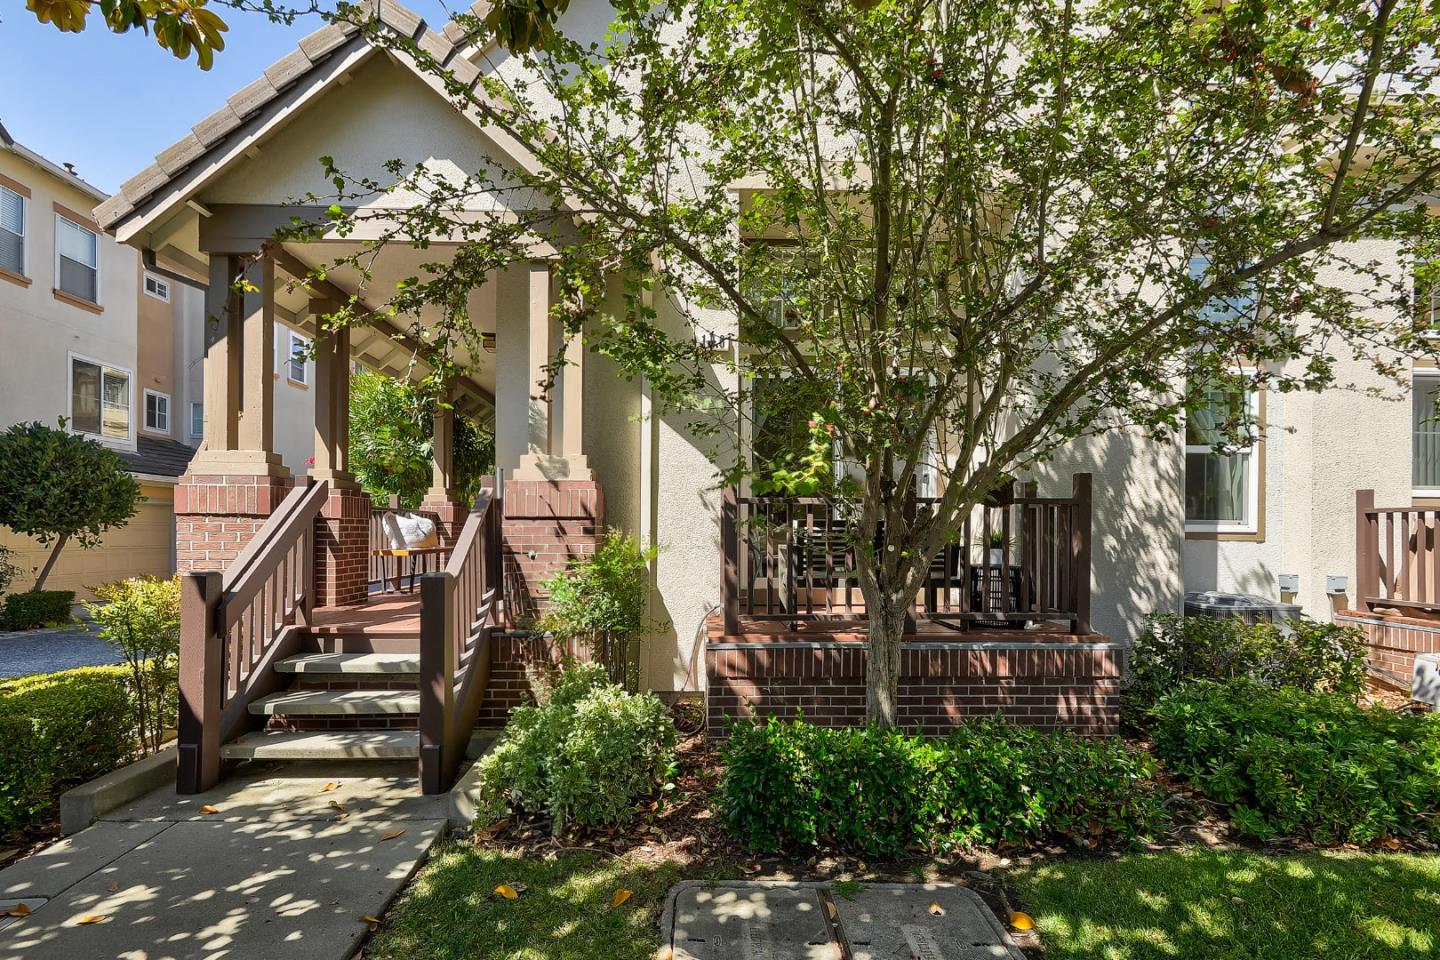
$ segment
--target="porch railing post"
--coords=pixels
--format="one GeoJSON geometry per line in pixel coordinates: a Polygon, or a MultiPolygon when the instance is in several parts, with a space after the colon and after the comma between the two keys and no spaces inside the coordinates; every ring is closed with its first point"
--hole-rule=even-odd
{"type": "MultiPolygon", "coordinates": [[[[902,517],[906,527],[905,536],[908,537],[915,524],[917,509],[916,497],[912,485],[903,495],[901,507],[902,517]]],[[[903,628],[903,633],[912,635],[916,632],[915,601],[914,596],[907,598],[903,628]]],[[[921,562],[928,566],[931,558],[923,558],[921,562]]],[[[935,611],[926,611],[932,613],[935,611]]]]}
{"type": "MultiPolygon", "coordinates": [[[[1035,610],[1038,605],[1038,594],[1036,582],[1041,552],[1037,539],[1036,507],[1029,502],[1021,502],[1020,531],[1021,541],[1020,560],[1021,564],[1019,610],[1024,611],[1035,610]]],[[[1031,480],[1020,484],[1020,496],[1023,501],[1038,499],[1038,482],[1031,480]]]]}
{"type": "Polygon", "coordinates": [[[739,580],[739,528],[738,488],[733,484],[724,486],[722,501],[721,532],[722,555],[721,568],[722,581],[721,588],[723,631],[729,637],[740,633],[738,588],[739,580]]]}
{"type": "Polygon", "coordinates": [[[1073,479],[1073,507],[1071,531],[1070,565],[1074,602],[1073,618],[1071,622],[1071,633],[1076,634],[1090,633],[1091,605],[1092,515],[1092,476],[1088,473],[1077,473],[1073,479]]]}
{"type": "Polygon", "coordinates": [[[1372,515],[1375,505],[1375,493],[1373,489],[1361,489],[1356,491],[1355,524],[1355,569],[1356,573],[1355,602],[1357,609],[1368,610],[1372,608],[1371,599],[1380,595],[1378,518],[1372,515]]]}
{"type": "Polygon", "coordinates": [[[190,573],[181,579],[181,631],[178,670],[179,692],[177,794],[195,794],[213,787],[220,777],[220,722],[224,693],[224,641],[216,632],[217,612],[221,595],[221,573],[211,571],[190,573]]]}
{"type": "Polygon", "coordinates": [[[452,573],[442,571],[425,574],[420,579],[420,674],[419,678],[420,706],[418,719],[419,753],[419,775],[423,794],[438,794],[448,788],[445,751],[449,723],[454,711],[453,677],[455,670],[455,653],[451,639],[453,633],[455,581],[452,573]]]}

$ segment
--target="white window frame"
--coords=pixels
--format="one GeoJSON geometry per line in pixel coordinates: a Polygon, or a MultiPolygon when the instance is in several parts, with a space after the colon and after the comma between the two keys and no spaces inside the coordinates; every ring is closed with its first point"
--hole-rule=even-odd
{"type": "Polygon", "coordinates": [[[133,370],[89,356],[72,351],[67,354],[66,367],[66,423],[71,432],[95,439],[103,444],[134,448],[137,425],[135,414],[135,399],[134,388],[136,382],[133,370]],[[101,433],[82,431],[75,426],[73,403],[74,396],[73,367],[76,360],[100,367],[102,372],[101,389],[101,433]],[[128,432],[124,439],[103,434],[104,373],[107,369],[127,376],[130,388],[127,400],[128,410],[127,424],[128,432]]]}
{"type": "Polygon", "coordinates": [[[29,278],[30,274],[29,267],[30,239],[28,230],[29,220],[29,198],[19,192],[4,186],[0,184],[0,191],[14,195],[18,199],[20,207],[20,231],[21,249],[20,276],[29,278]]]}
{"type": "Polygon", "coordinates": [[[1420,368],[1412,371],[1411,397],[1412,428],[1411,433],[1412,452],[1411,456],[1412,497],[1422,499],[1431,499],[1440,498],[1440,487],[1425,487],[1414,485],[1415,442],[1413,421],[1414,413],[1414,404],[1417,397],[1417,388],[1422,381],[1440,385],[1440,368],[1420,368]]]}
{"type": "MultiPolygon", "coordinates": [[[[1259,534],[1260,482],[1261,476],[1260,469],[1263,439],[1260,433],[1264,425],[1259,422],[1260,410],[1260,391],[1252,386],[1246,393],[1246,402],[1255,425],[1251,446],[1235,452],[1246,454],[1246,495],[1245,520],[1239,522],[1191,520],[1187,515],[1184,522],[1185,533],[1214,534],[1259,534]]],[[[1192,444],[1186,443],[1182,454],[1186,459],[1188,470],[1188,455],[1193,454],[1215,454],[1215,448],[1208,444],[1192,444]]],[[[1242,377],[1251,376],[1256,372],[1252,369],[1243,369],[1237,372],[1242,377]]]]}
{"type": "Polygon", "coordinates": [[[302,362],[302,378],[298,379],[293,376],[293,359],[297,341],[307,352],[312,342],[311,338],[302,333],[282,324],[278,327],[284,337],[277,337],[277,350],[280,354],[277,360],[284,372],[283,376],[291,384],[308,387],[310,383],[311,364],[308,358],[302,362]]]}
{"type": "Polygon", "coordinates": [[[54,258],[53,266],[54,272],[54,289],[83,302],[92,303],[97,306],[102,305],[102,251],[101,234],[82,223],[79,223],[56,211],[55,218],[54,258]],[[61,274],[61,256],[59,239],[62,221],[91,234],[95,239],[95,280],[96,298],[91,301],[65,290],[59,286],[61,274]]]}
{"type": "Polygon", "coordinates": [[[162,302],[169,303],[171,299],[169,281],[146,271],[142,279],[142,291],[147,295],[162,302]],[[156,285],[158,290],[163,290],[163,292],[152,292],[149,286],[152,282],[156,285]]]}
{"type": "Polygon", "coordinates": [[[144,421],[144,429],[149,432],[171,434],[173,421],[171,413],[172,405],[172,399],[171,395],[160,391],[144,388],[142,400],[143,406],[142,417],[144,421]],[[165,426],[161,427],[151,426],[149,420],[149,400],[153,396],[159,401],[163,401],[165,426]]]}
{"type": "Polygon", "coordinates": [[[189,417],[188,422],[189,435],[192,439],[199,440],[203,440],[204,422],[204,408],[203,401],[191,401],[188,406],[188,413],[189,417]],[[196,416],[197,409],[200,413],[199,431],[195,431],[196,423],[196,416]]]}

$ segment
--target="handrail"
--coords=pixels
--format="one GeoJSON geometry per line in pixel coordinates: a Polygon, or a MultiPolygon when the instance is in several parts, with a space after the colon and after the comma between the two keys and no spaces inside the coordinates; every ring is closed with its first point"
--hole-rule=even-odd
{"type": "Polygon", "coordinates": [[[314,598],[315,520],[328,498],[328,483],[307,478],[300,480],[224,572],[192,572],[182,579],[182,618],[179,666],[180,708],[178,739],[177,791],[196,794],[214,785],[219,779],[220,746],[250,724],[249,705],[280,686],[273,664],[294,652],[298,642],[298,626],[309,624],[314,598]]]}
{"type": "MultiPolygon", "coordinates": [[[[1075,474],[1069,496],[1039,497],[1032,482],[996,505],[979,505],[956,522],[955,539],[932,559],[922,597],[911,609],[930,619],[963,623],[1019,623],[1038,620],[1066,620],[1072,633],[1089,633],[1092,511],[1090,474],[1075,474]],[[991,551],[991,535],[998,537],[998,545],[991,551]]],[[[744,496],[732,485],[724,490],[721,519],[723,628],[726,635],[741,635],[741,618],[792,623],[825,618],[866,618],[852,533],[844,520],[833,515],[831,501],[821,497],[744,496]]],[[[940,501],[940,497],[911,497],[904,505],[906,518],[940,501]]],[[[882,545],[884,533],[877,533],[876,550],[882,545]]]]}
{"type": "Polygon", "coordinates": [[[501,530],[502,503],[491,488],[483,489],[458,536],[445,570],[421,576],[419,763],[422,791],[432,795],[449,789],[460,766],[483,699],[490,668],[489,640],[501,608],[502,577],[501,530]]]}

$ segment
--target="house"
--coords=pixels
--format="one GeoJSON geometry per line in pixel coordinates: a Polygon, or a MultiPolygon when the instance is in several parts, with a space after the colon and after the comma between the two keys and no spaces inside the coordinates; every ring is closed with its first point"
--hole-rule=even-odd
{"type": "MultiPolygon", "coordinates": [[[[276,228],[324,214],[293,199],[328,189],[319,157],[341,157],[351,175],[393,184],[390,159],[459,176],[489,163],[523,171],[533,160],[515,143],[450,106],[445,88],[402,54],[381,49],[356,30],[330,25],[316,31],[95,209],[101,227],[152,262],[206,289],[204,443],[176,486],[177,557],[186,577],[180,789],[193,792],[215,782],[224,759],[365,756],[418,757],[425,790],[447,787],[475,722],[498,723],[524,695],[525,667],[544,647],[516,630],[534,610],[542,578],[592,549],[604,526],[619,528],[663,549],[653,566],[652,618],[667,625],[648,640],[639,667],[642,684],[665,695],[705,689],[714,730],[726,716],[800,708],[821,722],[848,722],[864,714],[863,610],[835,567],[823,516],[803,502],[777,504],[722,488],[702,442],[657,408],[645,383],[624,379],[611,362],[574,346],[551,394],[536,389],[560,340],[551,315],[554,249],[542,242],[470,294],[466,312],[485,343],[449,388],[458,408],[494,420],[498,474],[493,493],[472,506],[455,497],[449,410],[437,413],[434,481],[426,502],[453,552],[444,571],[412,594],[372,596],[366,587],[374,509],[347,468],[348,378],[354,361],[421,376],[414,338],[439,318],[370,312],[367,324],[333,333],[315,329],[318,318],[409,275],[422,260],[453,256],[459,238],[433,236],[423,253],[387,245],[363,277],[351,268],[309,271],[360,248],[369,234],[325,235],[308,243],[275,240],[276,228]],[[274,317],[317,339],[313,411],[314,463],[309,468],[281,450],[274,317]]],[[[1262,422],[1278,424],[1256,448],[1217,461],[1198,420],[1188,445],[1122,432],[1078,443],[1005,503],[977,514],[959,552],[918,602],[902,659],[902,722],[932,730],[995,711],[1026,722],[1104,733],[1115,730],[1126,643],[1152,610],[1179,610],[1186,589],[1243,589],[1275,595],[1295,572],[1294,597],[1313,615],[1330,615],[1326,578],[1350,569],[1353,493],[1362,484],[1408,498],[1410,414],[1399,404],[1353,392],[1310,397],[1214,398],[1263,405],[1262,422]],[[972,534],[1021,533],[1025,556],[988,559],[969,552],[972,534]]],[[[513,61],[452,24],[433,28],[392,0],[375,4],[379,28],[411,38],[466,84],[513,61]]],[[[406,203],[403,193],[379,192],[369,209],[406,203]]],[[[501,200],[479,215],[505,215],[501,200]]]]}
{"type": "MultiPolygon", "coordinates": [[[[94,585],[136,575],[174,572],[173,492],[203,434],[203,378],[204,294],[186,275],[166,269],[100,231],[90,210],[109,196],[79,177],[73,164],[58,165],[21,144],[0,127],[0,343],[24,345],[24,350],[6,350],[0,361],[0,429],[33,419],[51,425],[63,417],[70,429],[114,449],[142,487],[137,515],[125,526],[108,532],[97,549],[64,549],[46,586],[74,590],[83,598],[94,585]]],[[[309,389],[313,373],[306,335],[282,317],[276,320],[277,377],[284,373],[277,396],[284,428],[277,448],[302,461],[311,450],[309,389]]],[[[25,576],[13,587],[24,590],[51,549],[0,528],[0,545],[11,547],[25,576]]]]}

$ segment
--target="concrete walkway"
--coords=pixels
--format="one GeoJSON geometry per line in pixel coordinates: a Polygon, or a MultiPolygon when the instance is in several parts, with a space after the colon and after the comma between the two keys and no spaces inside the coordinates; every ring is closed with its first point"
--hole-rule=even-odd
{"type": "Polygon", "coordinates": [[[419,865],[446,825],[444,798],[420,796],[413,761],[392,764],[371,761],[352,764],[263,764],[238,774],[207,794],[181,798],[168,787],[114,812],[74,836],[0,872],[0,915],[14,902],[26,902],[34,911],[22,918],[0,917],[0,960],[180,960],[186,958],[269,960],[342,960],[351,956],[369,927],[361,916],[379,916],[419,865]]]}

